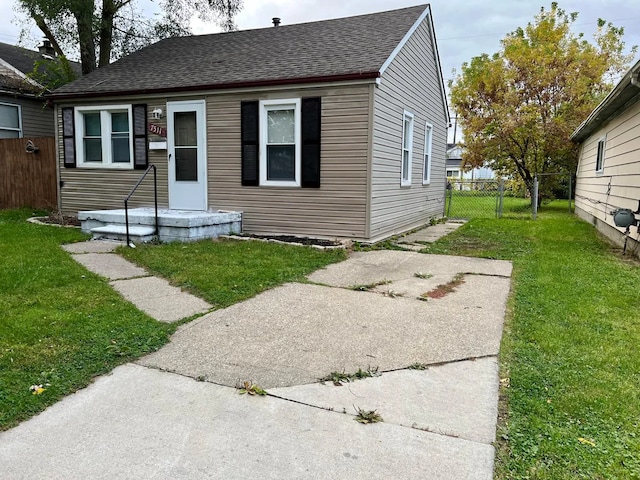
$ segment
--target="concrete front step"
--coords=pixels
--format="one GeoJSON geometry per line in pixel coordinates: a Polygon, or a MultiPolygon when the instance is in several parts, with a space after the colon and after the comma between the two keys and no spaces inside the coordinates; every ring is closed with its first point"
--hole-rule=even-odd
{"type": "MultiPolygon", "coordinates": [[[[193,241],[208,238],[216,238],[220,235],[225,235],[233,233],[242,233],[242,212],[230,212],[220,211],[210,212],[158,209],[159,240],[164,242],[177,241],[193,241]]],[[[121,240],[125,240],[125,213],[123,209],[113,210],[85,211],[77,213],[79,218],[83,232],[101,235],[94,238],[107,238],[121,240]]],[[[129,210],[128,214],[130,233],[130,239],[135,242],[145,242],[154,239],[155,223],[155,213],[153,208],[137,208],[129,210]],[[143,228],[141,234],[137,234],[137,228],[143,228]]]]}
{"type": "MultiPolygon", "coordinates": [[[[117,225],[110,224],[100,227],[95,227],[90,230],[94,239],[109,239],[113,240],[126,241],[126,225],[117,225]]],[[[142,225],[134,224],[129,226],[129,240],[135,243],[145,243],[153,240],[155,233],[155,227],[144,226],[142,225]]]]}

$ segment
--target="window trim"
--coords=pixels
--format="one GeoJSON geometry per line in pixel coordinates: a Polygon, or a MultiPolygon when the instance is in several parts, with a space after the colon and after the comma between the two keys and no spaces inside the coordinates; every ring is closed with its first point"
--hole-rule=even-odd
{"type": "Polygon", "coordinates": [[[433,126],[433,125],[427,121],[425,124],[425,130],[423,166],[423,173],[422,184],[426,185],[430,184],[431,177],[432,155],[433,126]],[[427,139],[427,132],[429,132],[429,135],[427,139]]]}
{"type": "Polygon", "coordinates": [[[595,170],[596,174],[601,174],[604,172],[604,168],[606,145],[606,135],[599,138],[596,147],[596,159],[595,170]],[[602,149],[600,148],[602,145],[602,149]]]}
{"type": "Polygon", "coordinates": [[[9,131],[18,131],[18,138],[23,138],[23,133],[22,114],[21,109],[22,105],[18,104],[14,104],[5,102],[0,102],[0,105],[8,106],[12,107],[16,107],[18,111],[18,128],[0,127],[0,130],[9,131]]]}
{"type": "Polygon", "coordinates": [[[134,169],[134,142],[133,119],[132,104],[126,104],[124,105],[107,105],[85,106],[78,106],[74,108],[75,127],[76,164],[78,168],[103,169],[134,169]],[[128,115],[129,131],[129,162],[113,162],[111,140],[112,127],[110,119],[110,113],[126,111],[128,115]],[[102,162],[89,162],[85,161],[85,154],[83,142],[84,134],[84,113],[96,113],[100,113],[101,125],[102,162]]]}
{"type": "Polygon", "coordinates": [[[402,125],[402,129],[400,167],[401,165],[400,174],[401,172],[400,179],[401,186],[411,186],[413,145],[414,121],[414,114],[406,110],[403,111],[402,125]],[[409,121],[410,132],[409,134],[408,141],[409,145],[405,145],[405,140],[406,136],[405,127],[408,119],[409,121]],[[404,166],[404,160],[405,152],[407,152],[408,160],[406,173],[404,166]]]}
{"type": "Polygon", "coordinates": [[[262,100],[259,103],[259,185],[264,186],[287,187],[301,187],[301,153],[302,149],[301,132],[301,98],[292,98],[290,99],[262,100]],[[282,180],[267,180],[267,154],[268,136],[267,113],[270,110],[285,109],[291,109],[293,106],[294,114],[295,155],[294,157],[295,179],[290,181],[282,180]]]}

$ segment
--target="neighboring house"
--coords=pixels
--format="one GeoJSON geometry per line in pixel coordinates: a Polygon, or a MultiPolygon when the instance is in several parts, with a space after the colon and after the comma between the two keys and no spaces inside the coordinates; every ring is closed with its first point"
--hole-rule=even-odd
{"type": "Polygon", "coordinates": [[[45,106],[45,101],[41,96],[44,87],[27,76],[34,70],[35,61],[53,57],[54,53],[52,48],[46,43],[40,47],[38,52],[0,42],[0,138],[16,138],[34,136],[54,136],[54,110],[45,106]]]}
{"type": "Polygon", "coordinates": [[[495,178],[495,173],[490,167],[479,167],[468,170],[463,169],[463,163],[462,156],[464,148],[459,145],[451,144],[447,144],[446,163],[446,176],[448,179],[459,180],[489,180],[495,178]]]}
{"type": "MultiPolygon", "coordinates": [[[[580,150],[575,193],[575,211],[578,216],[594,224],[600,232],[619,245],[624,243],[624,228],[616,228],[611,213],[616,208],[628,208],[635,212],[640,210],[640,61],[631,68],[617,85],[571,136],[572,140],[580,144],[580,150]]],[[[636,227],[631,227],[630,240],[637,253],[639,233],[636,227]]]]}
{"type": "MultiPolygon", "coordinates": [[[[148,164],[157,165],[160,206],[193,211],[219,210],[242,211],[243,231],[258,234],[283,234],[375,240],[418,226],[443,215],[445,184],[445,156],[448,113],[430,6],[425,5],[374,14],[287,26],[277,26],[261,29],[163,40],[54,91],[59,142],[60,206],[64,213],[76,215],[79,211],[122,208],[122,201],[148,164]]],[[[149,207],[153,196],[152,182],[144,182],[131,204],[149,207]]]]}

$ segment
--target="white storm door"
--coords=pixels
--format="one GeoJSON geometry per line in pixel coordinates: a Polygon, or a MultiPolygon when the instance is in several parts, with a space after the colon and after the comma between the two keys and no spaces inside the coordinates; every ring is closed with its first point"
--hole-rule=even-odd
{"type": "Polygon", "coordinates": [[[207,207],[207,184],[205,103],[202,99],[201,101],[180,101],[167,103],[168,178],[169,184],[169,205],[170,209],[206,211],[207,207]]]}

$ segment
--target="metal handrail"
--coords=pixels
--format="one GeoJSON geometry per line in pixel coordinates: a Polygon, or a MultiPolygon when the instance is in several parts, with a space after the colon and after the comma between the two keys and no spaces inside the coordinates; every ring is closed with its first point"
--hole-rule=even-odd
{"type": "Polygon", "coordinates": [[[127,196],[124,201],[125,211],[126,240],[127,246],[131,246],[130,243],[129,227],[128,216],[128,202],[134,193],[140,185],[150,170],[153,170],[154,186],[154,194],[155,216],[155,232],[154,234],[157,238],[159,235],[158,216],[158,206],[157,183],[156,165],[150,164],[127,196]]]}

